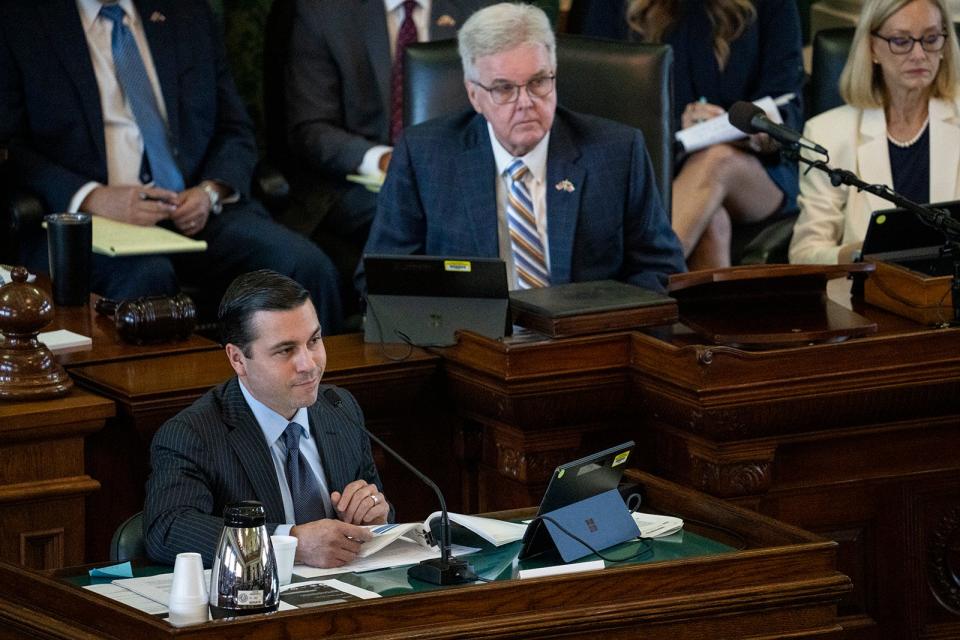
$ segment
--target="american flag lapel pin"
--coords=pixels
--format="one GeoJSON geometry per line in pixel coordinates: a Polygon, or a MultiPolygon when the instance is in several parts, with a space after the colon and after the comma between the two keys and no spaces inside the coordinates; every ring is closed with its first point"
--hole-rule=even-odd
{"type": "Polygon", "coordinates": [[[566,179],[559,181],[555,186],[556,190],[565,192],[570,193],[575,191],[575,187],[570,180],[566,179]]]}
{"type": "Polygon", "coordinates": [[[162,23],[166,21],[166,16],[159,11],[154,11],[150,17],[150,21],[154,23],[162,23]]]}
{"type": "Polygon", "coordinates": [[[436,23],[437,27],[456,27],[456,20],[451,16],[447,14],[443,14],[437,18],[436,23]]]}

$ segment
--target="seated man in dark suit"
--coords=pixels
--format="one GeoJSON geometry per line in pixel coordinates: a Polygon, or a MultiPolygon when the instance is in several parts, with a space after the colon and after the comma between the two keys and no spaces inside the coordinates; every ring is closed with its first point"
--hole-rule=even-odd
{"type": "Polygon", "coordinates": [[[282,217],[283,223],[323,244],[329,251],[343,254],[343,263],[356,264],[376,208],[376,195],[361,185],[345,180],[347,175],[358,174],[381,179],[402,124],[403,50],[410,43],[454,38],[461,22],[489,0],[297,0],[286,78],[287,125],[291,150],[301,161],[289,170],[294,204],[282,217]],[[347,256],[345,242],[328,243],[325,234],[351,243],[353,254],[347,256]]]}
{"type": "Polygon", "coordinates": [[[209,567],[223,526],[222,512],[227,504],[255,499],[264,505],[270,534],[289,534],[298,538],[296,562],[325,567],[341,566],[354,558],[371,533],[361,525],[385,523],[390,512],[372,456],[369,439],[358,427],[364,418],[354,398],[344,390],[319,384],[327,362],[315,309],[307,291],[291,279],[263,269],[240,276],[229,287],[220,305],[222,340],[236,377],[213,389],[169,421],[155,435],[151,449],[152,474],[148,480],[144,519],[147,552],[154,561],[172,564],[178,552],[199,552],[209,567]],[[340,408],[337,398],[344,400],[345,410],[340,408]]]}
{"type": "Polygon", "coordinates": [[[641,132],[619,124],[557,108],[555,39],[545,14],[533,6],[503,3],[482,9],[467,20],[458,35],[466,88],[475,112],[463,113],[408,128],[397,146],[378,202],[378,210],[365,251],[371,253],[501,257],[507,262],[511,288],[523,288],[579,281],[617,279],[655,290],[664,290],[668,275],[685,270],[681,248],[664,212],[641,132]]]}
{"type": "MultiPolygon", "coordinates": [[[[180,281],[211,288],[215,300],[237,273],[269,267],[290,275],[307,287],[319,302],[325,333],[337,332],[341,319],[337,274],[329,259],[312,243],[272,221],[261,206],[247,197],[257,157],[251,124],[228,73],[216,22],[205,0],[155,0],[148,5],[127,0],[41,0],[35,3],[0,0],[0,145],[9,146],[8,170],[15,185],[39,196],[48,211],[80,211],[139,225],[161,224],[208,243],[206,253],[109,258],[94,255],[92,291],[118,299],[178,292],[180,281]]],[[[47,271],[45,234],[39,230],[23,239],[20,257],[30,269],[47,271]]]]}

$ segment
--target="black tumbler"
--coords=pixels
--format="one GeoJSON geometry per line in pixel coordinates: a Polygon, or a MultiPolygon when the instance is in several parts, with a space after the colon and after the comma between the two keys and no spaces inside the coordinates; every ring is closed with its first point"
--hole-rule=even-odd
{"type": "Polygon", "coordinates": [[[53,298],[55,305],[70,306],[78,306],[87,304],[89,300],[92,259],[92,221],[90,215],[82,213],[56,213],[44,217],[47,227],[49,266],[52,282],[53,298]]]}

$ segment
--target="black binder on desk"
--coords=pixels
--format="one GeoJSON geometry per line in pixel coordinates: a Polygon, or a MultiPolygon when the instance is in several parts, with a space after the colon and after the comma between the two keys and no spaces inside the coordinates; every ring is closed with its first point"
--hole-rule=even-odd
{"type": "Polygon", "coordinates": [[[553,337],[560,337],[621,330],[658,324],[670,324],[678,319],[677,302],[667,295],[618,281],[604,280],[572,283],[542,288],[510,291],[510,304],[514,323],[553,337]]]}

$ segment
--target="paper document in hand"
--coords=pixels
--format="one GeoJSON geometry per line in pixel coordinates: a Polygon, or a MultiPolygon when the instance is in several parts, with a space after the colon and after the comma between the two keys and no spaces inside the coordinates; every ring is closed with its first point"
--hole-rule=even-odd
{"type": "MultiPolygon", "coordinates": [[[[478,535],[496,547],[522,539],[527,527],[523,524],[490,518],[454,513],[448,513],[450,522],[457,524],[478,535]]],[[[429,528],[431,522],[441,516],[441,512],[434,512],[425,520],[424,527],[429,528]]]]}
{"type": "MultiPolygon", "coordinates": [[[[320,568],[303,565],[294,565],[293,574],[300,577],[309,578],[346,573],[357,573],[395,567],[411,565],[426,560],[440,557],[439,547],[424,547],[403,537],[399,537],[385,547],[381,548],[379,552],[364,558],[358,557],[344,566],[333,568],[320,568]]],[[[451,545],[451,555],[456,556],[466,555],[480,550],[476,548],[451,545]]]]}
{"type": "MultiPolygon", "coordinates": [[[[436,546],[432,536],[428,534],[432,523],[435,528],[440,522],[433,522],[441,517],[441,512],[437,511],[433,513],[422,523],[389,524],[368,526],[375,538],[363,544],[359,557],[369,557],[398,538],[404,538],[425,548],[436,546]]],[[[499,546],[522,539],[526,529],[526,525],[489,518],[453,513],[448,513],[450,521],[476,534],[494,546],[499,546]]]]}
{"type": "Polygon", "coordinates": [[[188,237],[160,226],[142,226],[129,224],[98,216],[92,216],[92,247],[94,253],[115,257],[124,256],[193,252],[206,251],[207,242],[188,237]]]}
{"type": "MultiPolygon", "coordinates": [[[[746,138],[746,134],[730,124],[728,112],[711,119],[676,132],[675,139],[681,143],[685,152],[689,154],[714,145],[730,142],[746,138]]],[[[786,102],[785,98],[792,97],[788,95],[775,100],[768,96],[752,102],[763,110],[769,119],[781,125],[783,121],[777,105],[786,102]]]]}
{"type": "Polygon", "coordinates": [[[406,523],[404,524],[387,524],[367,526],[373,535],[373,539],[364,543],[358,555],[362,558],[368,557],[401,537],[428,549],[432,546],[428,541],[422,523],[406,523]]]}

